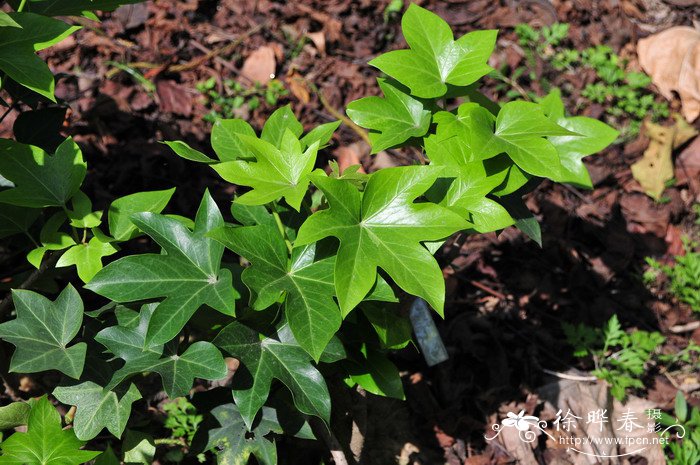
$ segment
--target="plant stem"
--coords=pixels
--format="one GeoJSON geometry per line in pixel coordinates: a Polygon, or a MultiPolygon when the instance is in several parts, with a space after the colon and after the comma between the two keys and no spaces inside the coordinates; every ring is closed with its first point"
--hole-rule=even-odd
{"type": "Polygon", "coordinates": [[[24,8],[27,0],[21,0],[20,4],[17,10],[18,13],[23,11],[24,8]]]}
{"type": "Polygon", "coordinates": [[[178,446],[187,447],[187,445],[185,441],[181,438],[157,438],[159,439],[154,439],[154,444],[157,445],[163,445],[178,446]]]}
{"type": "Polygon", "coordinates": [[[284,225],[278,212],[277,211],[276,206],[274,202],[270,203],[270,208],[272,212],[274,218],[279,230],[283,237],[289,253],[291,254],[293,248],[291,243],[288,238],[284,225]]]}

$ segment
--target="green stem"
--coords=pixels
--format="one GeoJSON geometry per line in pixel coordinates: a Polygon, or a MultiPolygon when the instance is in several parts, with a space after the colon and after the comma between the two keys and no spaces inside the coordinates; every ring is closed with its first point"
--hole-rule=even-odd
{"type": "Polygon", "coordinates": [[[187,443],[181,438],[157,438],[159,439],[154,439],[154,444],[157,445],[161,445],[178,446],[187,447],[187,443]]]}
{"type": "Polygon", "coordinates": [[[269,204],[274,218],[279,230],[283,237],[289,253],[292,254],[292,245],[287,236],[284,225],[278,212],[277,211],[276,206],[274,202],[269,204]]]}
{"type": "Polygon", "coordinates": [[[24,8],[27,1],[28,0],[21,0],[20,4],[17,10],[18,13],[23,11],[24,8]]]}

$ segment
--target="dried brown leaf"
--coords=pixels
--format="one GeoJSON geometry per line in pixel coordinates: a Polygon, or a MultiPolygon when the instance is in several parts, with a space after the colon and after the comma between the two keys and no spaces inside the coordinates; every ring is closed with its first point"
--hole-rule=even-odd
{"type": "Polygon", "coordinates": [[[274,78],[276,69],[275,49],[270,46],[263,46],[251,53],[244,62],[241,71],[241,75],[253,82],[257,82],[264,85],[274,78]]]}
{"type": "Polygon", "coordinates": [[[664,97],[672,100],[674,91],[678,93],[681,99],[683,116],[692,123],[700,114],[700,31],[688,26],[676,26],[638,41],[637,51],[642,68],[651,76],[652,80],[664,97]]]}

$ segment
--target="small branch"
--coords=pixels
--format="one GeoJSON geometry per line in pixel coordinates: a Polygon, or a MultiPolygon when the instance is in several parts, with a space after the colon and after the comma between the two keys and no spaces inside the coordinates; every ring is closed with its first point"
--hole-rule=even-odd
{"type": "Polygon", "coordinates": [[[676,325],[669,328],[669,331],[676,334],[694,331],[695,329],[700,328],[700,321],[694,321],[684,325],[676,325]]]}
{"type": "Polygon", "coordinates": [[[324,423],[315,417],[314,417],[309,419],[309,422],[315,435],[323,440],[329,450],[330,454],[335,465],[350,465],[350,464],[340,443],[333,433],[324,423]]]}
{"type": "MultiPolygon", "coordinates": [[[[55,265],[62,254],[62,251],[57,251],[52,254],[41,264],[39,269],[34,270],[32,273],[17,289],[26,289],[32,286],[41,276],[45,271],[55,265]]],[[[0,303],[0,317],[3,317],[4,315],[10,307],[12,297],[10,292],[0,303]]]]}
{"type": "Polygon", "coordinates": [[[570,380],[574,381],[593,382],[598,380],[598,378],[594,376],[589,376],[569,375],[571,374],[557,372],[543,368],[540,369],[545,373],[556,377],[562,379],[570,380]]]}
{"type": "Polygon", "coordinates": [[[309,81],[306,81],[307,85],[317,94],[319,99],[325,110],[329,112],[334,117],[338,119],[352,130],[364,141],[369,145],[372,145],[367,132],[330,104],[321,90],[313,83],[309,81]]]}

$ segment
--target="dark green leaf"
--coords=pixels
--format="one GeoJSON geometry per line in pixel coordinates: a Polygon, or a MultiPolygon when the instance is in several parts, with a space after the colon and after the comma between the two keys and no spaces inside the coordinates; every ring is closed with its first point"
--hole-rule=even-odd
{"type": "Polygon", "coordinates": [[[83,342],[68,346],[80,329],[83,315],[83,303],[77,291],[69,284],[53,302],[37,293],[25,290],[13,290],[12,296],[17,315],[16,319],[0,324],[0,338],[15,345],[16,349],[10,363],[10,370],[15,372],[32,373],[55,369],[75,379],[79,378],[83,368],[87,345],[83,342]]]}
{"type": "Polygon", "coordinates": [[[0,174],[14,183],[16,187],[0,192],[0,203],[7,203],[19,206],[38,208],[52,206],[63,207],[78,190],[86,174],[86,166],[79,148],[69,137],[57,149],[55,155],[50,155],[39,148],[0,138],[0,174]]]}
{"type": "Polygon", "coordinates": [[[166,190],[134,193],[117,199],[110,205],[108,218],[110,234],[118,241],[124,241],[133,237],[137,229],[131,219],[131,215],[144,212],[161,213],[175,192],[175,188],[166,190]]]}
{"type": "Polygon", "coordinates": [[[237,405],[231,403],[216,407],[211,412],[221,427],[209,430],[209,438],[206,450],[216,450],[218,464],[246,464],[252,454],[261,465],[277,465],[277,453],[275,443],[264,436],[272,432],[279,433],[283,432],[274,409],[267,407],[262,407],[262,417],[250,433],[237,405]]]}
{"type": "Polygon", "coordinates": [[[292,393],[295,405],[303,413],[320,417],[327,423],[330,421],[330,396],[323,377],[319,371],[310,363],[308,354],[298,344],[287,326],[282,327],[276,337],[267,337],[261,340],[257,332],[237,322],[233,322],[224,328],[214,340],[215,344],[230,355],[239,359],[252,379],[241,381],[245,373],[237,372],[233,383],[241,383],[233,388],[234,399],[246,424],[250,428],[256,415],[267,399],[273,378],[280,380],[292,393]]]}
{"type": "Polygon", "coordinates": [[[74,418],[74,430],[77,438],[83,440],[89,440],[95,437],[105,428],[116,437],[121,437],[131,412],[131,405],[142,397],[135,385],[131,384],[127,392],[120,397],[114,391],[108,390],[92,382],[88,381],[74,386],[59,386],[53,391],[53,395],[62,403],[77,407],[74,418]]]}
{"type": "Polygon", "coordinates": [[[157,343],[164,343],[175,337],[201,305],[207,305],[227,315],[234,315],[237,295],[232,285],[230,270],[220,268],[224,246],[205,236],[212,230],[224,225],[220,211],[207,191],[204,196],[196,217],[194,231],[190,230],[174,219],[156,213],[141,213],[132,215],[132,221],[141,230],[150,236],[162,247],[166,254],[146,254],[125,257],[110,264],[101,270],[85,287],[114,301],[127,302],[157,298],[166,298],[157,306],[148,330],[148,340],[157,343]]]}
{"type": "Polygon", "coordinates": [[[442,168],[421,166],[385,168],[371,175],[363,194],[348,182],[316,174],[312,175],[312,182],[324,192],[330,208],[316,213],[307,219],[300,229],[295,246],[309,244],[329,236],[336,236],[340,241],[335,267],[335,288],[343,314],[349,313],[367,294],[377,280],[377,267],[382,268],[405,291],[425,298],[437,312],[442,313],[444,301],[444,279],[438,263],[420,242],[444,239],[456,231],[467,228],[468,224],[458,215],[443,207],[430,203],[414,203],[442,174],[442,168]]]}

